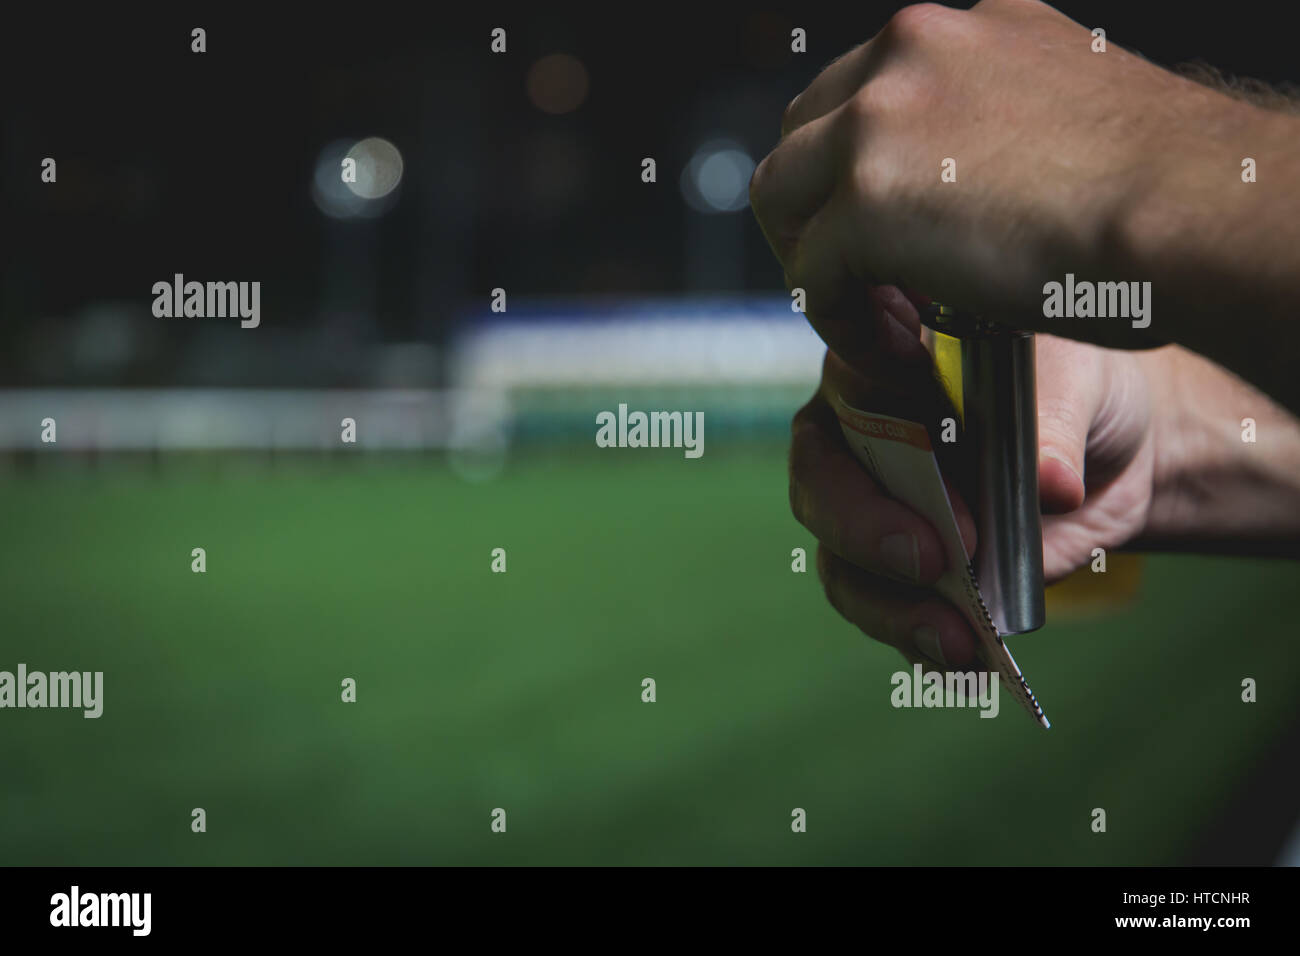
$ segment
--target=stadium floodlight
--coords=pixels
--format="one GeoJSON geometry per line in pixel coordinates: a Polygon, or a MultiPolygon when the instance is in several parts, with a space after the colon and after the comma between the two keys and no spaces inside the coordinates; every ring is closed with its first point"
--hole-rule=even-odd
{"type": "Polygon", "coordinates": [[[680,186],[684,197],[689,205],[698,211],[712,214],[736,212],[748,207],[748,188],[756,163],[740,144],[728,139],[716,139],[705,143],[697,150],[683,171],[680,186]]]}

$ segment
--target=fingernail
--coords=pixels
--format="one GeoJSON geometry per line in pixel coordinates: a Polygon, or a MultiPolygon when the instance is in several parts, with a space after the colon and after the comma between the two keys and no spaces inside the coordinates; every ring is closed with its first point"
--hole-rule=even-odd
{"type": "Polygon", "coordinates": [[[1058,461],[1064,464],[1075,477],[1078,478],[1082,485],[1083,479],[1071,461],[1062,453],[1051,447],[1046,447],[1041,450],[1041,455],[1046,458],[1050,458],[1058,461]]]}
{"type": "Polygon", "coordinates": [[[913,633],[913,642],[918,651],[930,659],[946,667],[947,661],[943,654],[938,632],[936,628],[928,624],[919,626],[913,633]]]}
{"type": "Polygon", "coordinates": [[[919,549],[916,536],[904,533],[895,533],[881,538],[880,551],[881,560],[888,569],[914,583],[919,583],[919,549]]]}

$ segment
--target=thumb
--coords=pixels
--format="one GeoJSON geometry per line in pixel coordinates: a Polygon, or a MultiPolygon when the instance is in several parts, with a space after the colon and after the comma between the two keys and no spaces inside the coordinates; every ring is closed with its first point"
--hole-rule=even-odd
{"type": "Polygon", "coordinates": [[[843,289],[834,305],[821,311],[806,313],[806,317],[830,350],[867,381],[876,386],[904,392],[912,390],[918,374],[930,369],[930,357],[920,338],[921,324],[918,311],[896,288],[856,283],[843,289]]]}
{"type": "Polygon", "coordinates": [[[1039,450],[1038,457],[1040,501],[1045,513],[1065,513],[1079,509],[1085,498],[1085,456],[1089,432],[1101,403],[1102,367],[1095,349],[1080,349],[1076,343],[1041,333],[1036,336],[1036,347],[1039,450]]]}

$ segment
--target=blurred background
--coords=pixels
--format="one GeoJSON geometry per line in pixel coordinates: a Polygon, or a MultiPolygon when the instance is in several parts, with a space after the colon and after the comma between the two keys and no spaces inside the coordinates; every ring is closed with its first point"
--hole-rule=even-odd
{"type": "MultiPolygon", "coordinates": [[[[823,348],[785,294],[781,273],[746,205],[749,174],[778,138],[781,110],[832,58],[875,33],[900,3],[592,12],[576,7],[424,10],[372,5],[345,21],[315,10],[292,21],[208,13],[17,22],[2,40],[6,86],[0,157],[0,669],[105,671],[104,717],[85,721],[77,711],[0,711],[0,862],[12,864],[479,863],[1179,864],[1296,862],[1300,664],[1294,652],[1293,563],[1182,556],[1113,561],[1104,594],[1054,594],[1048,627],[1010,644],[1054,726],[1045,733],[1008,703],[993,722],[968,711],[892,710],[889,677],[903,662],[834,615],[813,572],[792,573],[791,550],[816,546],[788,512],[785,467],[789,420],[817,382],[823,348]],[[595,415],[618,406],[705,412],[705,455],[595,448],[595,415]],[[155,318],[152,285],[187,280],[261,282],[261,326],[242,330],[237,318],[155,318]],[[488,831],[492,808],[508,810],[508,837],[488,831]],[[191,808],[207,809],[209,833],[190,833],[191,808]],[[1259,703],[1240,702],[1242,678],[1259,681],[1259,703]],[[1094,806],[1108,810],[1108,834],[1089,831],[1094,806]],[[808,833],[790,833],[792,808],[808,811],[808,833]],[[339,442],[342,417],[357,421],[356,445],[339,442]],[[342,678],[357,680],[357,704],[339,702],[342,678]],[[507,549],[508,573],[489,573],[495,547],[507,549]],[[207,549],[207,573],[190,573],[193,547],[207,549]],[[357,159],[358,183],[340,181],[342,158],[357,159]],[[641,703],[642,678],[657,680],[658,702],[641,703]],[[193,27],[206,29],[207,53],[191,53],[193,27]],[[792,29],[806,30],[807,53],[791,52],[792,29]],[[57,182],[41,182],[43,158],[56,159],[57,182]],[[41,442],[44,418],[57,421],[57,443],[41,442]],[[495,27],[506,29],[506,53],[489,49],[495,27]]],[[[1293,54],[1268,5],[1241,3],[1211,18],[1176,4],[1061,4],[1066,13],[1164,65],[1197,58],[1274,83],[1291,79],[1293,54]]]]}

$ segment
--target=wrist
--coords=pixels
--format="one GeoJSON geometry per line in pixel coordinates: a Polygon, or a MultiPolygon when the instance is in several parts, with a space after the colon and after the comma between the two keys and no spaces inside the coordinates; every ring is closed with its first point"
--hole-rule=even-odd
{"type": "Polygon", "coordinates": [[[1153,401],[1151,428],[1154,456],[1150,507],[1140,544],[1147,546],[1267,554],[1300,554],[1300,422],[1256,389],[1207,359],[1181,348],[1173,346],[1135,354],[1147,377],[1153,401]]]}

